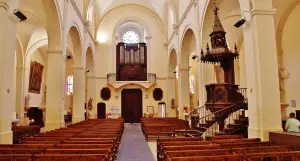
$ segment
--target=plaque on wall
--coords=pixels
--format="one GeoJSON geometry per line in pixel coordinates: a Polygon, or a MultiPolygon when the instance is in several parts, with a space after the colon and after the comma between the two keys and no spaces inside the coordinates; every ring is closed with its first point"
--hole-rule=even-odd
{"type": "Polygon", "coordinates": [[[109,88],[107,87],[103,87],[105,88],[102,88],[100,96],[101,96],[101,97],[104,101],[108,101],[109,100],[111,96],[111,92],[109,88]]]}
{"type": "Polygon", "coordinates": [[[159,101],[161,101],[163,97],[163,92],[161,88],[155,88],[153,92],[153,96],[154,100],[159,101]]]}

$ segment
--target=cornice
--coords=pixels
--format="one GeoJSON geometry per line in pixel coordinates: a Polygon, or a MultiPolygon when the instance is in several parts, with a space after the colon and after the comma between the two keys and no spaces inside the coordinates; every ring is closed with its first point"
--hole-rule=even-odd
{"type": "Polygon", "coordinates": [[[0,8],[5,8],[3,9],[8,10],[9,8],[9,6],[6,0],[2,1],[4,0],[0,1],[0,8]]]}
{"type": "Polygon", "coordinates": [[[252,16],[257,15],[275,15],[275,14],[277,10],[275,9],[253,9],[252,8],[251,13],[252,16]]]}

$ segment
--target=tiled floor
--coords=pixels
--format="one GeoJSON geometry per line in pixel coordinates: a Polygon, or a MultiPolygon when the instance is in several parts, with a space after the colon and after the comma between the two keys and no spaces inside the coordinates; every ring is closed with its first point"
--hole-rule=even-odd
{"type": "Polygon", "coordinates": [[[152,153],[148,144],[145,140],[140,127],[140,124],[125,124],[125,127],[123,135],[119,153],[118,156],[117,161],[155,161],[155,159],[152,153]]]}

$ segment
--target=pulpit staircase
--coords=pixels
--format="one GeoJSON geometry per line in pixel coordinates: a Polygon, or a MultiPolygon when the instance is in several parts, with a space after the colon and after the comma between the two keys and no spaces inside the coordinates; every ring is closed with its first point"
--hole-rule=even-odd
{"type": "MultiPolygon", "coordinates": [[[[215,135],[242,135],[243,137],[247,137],[248,119],[245,115],[246,110],[248,110],[248,102],[245,93],[241,93],[244,95],[245,99],[235,104],[214,112],[212,112],[205,106],[199,107],[194,110],[185,118],[189,123],[191,129],[197,131],[194,136],[203,136],[209,138],[215,135]]],[[[246,89],[242,89],[242,91],[246,91],[246,89]]]]}

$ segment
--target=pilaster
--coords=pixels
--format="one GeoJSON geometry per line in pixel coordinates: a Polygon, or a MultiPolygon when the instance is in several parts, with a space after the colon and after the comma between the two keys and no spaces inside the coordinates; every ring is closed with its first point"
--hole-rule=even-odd
{"type": "Polygon", "coordinates": [[[248,129],[249,137],[257,137],[263,140],[268,140],[268,133],[272,131],[282,131],[281,125],[280,96],[278,74],[278,70],[276,46],[274,19],[275,9],[254,9],[251,12],[252,20],[250,23],[244,26],[244,33],[246,65],[247,78],[249,115],[249,127],[248,129]]]}
{"type": "Polygon", "coordinates": [[[178,107],[179,113],[179,117],[180,119],[184,119],[183,113],[184,107],[190,107],[190,98],[189,94],[190,90],[189,85],[189,68],[179,68],[178,83],[178,87],[179,103],[178,107]]]}
{"type": "Polygon", "coordinates": [[[74,75],[73,79],[74,83],[73,90],[73,105],[72,118],[72,122],[75,123],[86,120],[85,119],[85,111],[84,107],[85,103],[85,74],[84,67],[82,66],[72,66],[74,75]]]}
{"type": "Polygon", "coordinates": [[[15,96],[13,91],[15,87],[14,82],[14,73],[11,69],[15,69],[15,63],[16,37],[16,21],[11,21],[14,20],[10,18],[11,14],[8,11],[9,7],[6,0],[0,0],[0,58],[0,114],[0,144],[12,144],[12,133],[11,129],[13,108],[14,104],[14,100],[15,96]]]}
{"type": "Polygon", "coordinates": [[[64,70],[65,64],[65,58],[63,55],[63,51],[61,50],[53,50],[49,49],[47,52],[48,56],[47,80],[47,85],[46,106],[46,116],[45,127],[47,131],[57,129],[65,126],[64,117],[64,104],[65,82],[65,73],[61,70],[64,70]]]}

